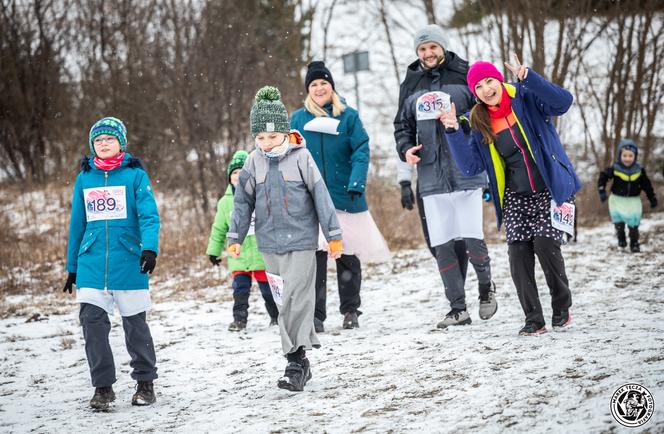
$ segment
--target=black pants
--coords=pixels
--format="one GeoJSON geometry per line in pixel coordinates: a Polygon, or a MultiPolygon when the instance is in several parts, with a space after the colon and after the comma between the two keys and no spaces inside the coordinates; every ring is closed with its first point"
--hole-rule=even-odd
{"type": "MultiPolygon", "coordinates": [[[[114,359],[108,339],[111,327],[108,315],[104,310],[94,305],[81,302],[79,316],[85,340],[85,349],[90,370],[93,387],[108,387],[116,382],[114,359]]],[[[138,381],[151,381],[157,378],[156,357],[151,333],[146,321],[146,312],[141,313],[128,317],[122,317],[126,346],[131,359],[130,366],[132,370],[131,377],[138,381]]]]}
{"type": "Polygon", "coordinates": [[[452,309],[466,310],[465,295],[465,280],[466,276],[467,262],[470,261],[476,271],[480,288],[480,292],[489,290],[491,286],[490,258],[486,244],[482,239],[466,238],[462,240],[463,244],[467,250],[463,252],[463,258],[459,259],[459,254],[457,246],[459,241],[451,240],[441,245],[435,246],[436,259],[445,289],[445,293],[452,309]],[[462,267],[464,259],[466,266],[462,267]]]}
{"type": "Polygon", "coordinates": [[[534,323],[539,326],[544,326],[545,322],[539,297],[535,276],[535,256],[537,256],[545,276],[551,297],[551,304],[554,316],[571,308],[572,300],[568,280],[566,274],[564,261],[559,242],[546,237],[534,237],[534,240],[513,242],[508,245],[508,250],[511,275],[517,291],[518,297],[526,318],[526,323],[534,323]]]}
{"type": "MultiPolygon", "coordinates": [[[[338,286],[340,302],[340,312],[342,315],[350,312],[357,312],[361,304],[360,292],[361,282],[361,264],[359,258],[354,255],[347,255],[343,254],[336,261],[338,286]]],[[[321,321],[325,321],[326,317],[326,298],[327,258],[328,254],[324,251],[316,251],[316,280],[315,284],[316,292],[315,317],[321,321]]]]}
{"type": "MultiPolygon", "coordinates": [[[[250,290],[252,282],[252,277],[244,274],[237,274],[233,279],[232,285],[234,302],[233,309],[233,315],[234,321],[247,322],[248,316],[250,290]]],[[[264,301],[265,307],[267,312],[272,319],[277,319],[279,312],[274,300],[268,282],[257,282],[259,288],[264,301]]]]}

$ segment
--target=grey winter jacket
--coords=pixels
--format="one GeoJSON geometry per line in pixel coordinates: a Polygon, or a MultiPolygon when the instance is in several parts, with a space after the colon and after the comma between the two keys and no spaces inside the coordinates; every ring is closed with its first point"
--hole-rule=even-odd
{"type": "Polygon", "coordinates": [[[319,224],[327,241],[341,239],[341,230],[331,198],[315,162],[305,146],[303,137],[294,131],[299,138],[301,144],[291,144],[291,148],[283,156],[270,158],[259,150],[255,150],[249,155],[241,172],[236,190],[230,228],[227,234],[228,244],[242,243],[250,227],[252,213],[255,209],[255,233],[259,252],[282,254],[293,251],[316,250],[318,246],[319,224]]]}
{"type": "Polygon", "coordinates": [[[445,62],[432,70],[423,69],[418,60],[409,66],[406,77],[400,87],[399,108],[394,122],[396,146],[400,158],[405,162],[405,152],[410,148],[419,144],[424,145],[418,154],[421,160],[417,165],[419,196],[425,196],[480,188],[487,185],[485,173],[470,177],[464,177],[460,172],[450,152],[445,135],[445,128],[439,120],[416,120],[416,106],[418,98],[427,92],[440,91],[450,95],[451,102],[455,103],[457,113],[466,113],[475,104],[467,85],[466,78],[469,63],[447,50],[445,62]]]}

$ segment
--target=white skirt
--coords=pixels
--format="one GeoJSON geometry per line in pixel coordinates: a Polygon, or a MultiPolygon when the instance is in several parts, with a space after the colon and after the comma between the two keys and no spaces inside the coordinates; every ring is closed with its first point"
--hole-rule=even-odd
{"type": "MultiPolygon", "coordinates": [[[[363,262],[385,262],[391,260],[391,254],[385,240],[379,230],[369,211],[357,213],[350,213],[336,209],[336,215],[342,230],[343,250],[343,254],[350,255],[356,255],[363,262]]],[[[327,243],[321,229],[319,232],[319,250],[327,250],[327,243]]]]}
{"type": "Polygon", "coordinates": [[[136,290],[108,290],[108,291],[92,288],[87,288],[77,288],[76,297],[76,301],[80,303],[86,303],[94,305],[104,310],[110,315],[114,315],[114,305],[118,307],[119,314],[124,317],[129,317],[148,310],[151,306],[151,299],[148,289],[136,290]]]}
{"type": "Polygon", "coordinates": [[[422,197],[431,246],[435,247],[457,238],[473,238],[484,239],[483,228],[482,189],[458,191],[450,193],[432,195],[422,197]]]}

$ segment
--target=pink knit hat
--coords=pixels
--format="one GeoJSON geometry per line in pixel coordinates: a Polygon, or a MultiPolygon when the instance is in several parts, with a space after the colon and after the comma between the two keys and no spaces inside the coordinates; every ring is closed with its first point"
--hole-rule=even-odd
{"type": "Polygon", "coordinates": [[[468,86],[472,94],[476,97],[475,91],[475,87],[478,82],[489,77],[494,78],[504,83],[504,77],[502,74],[492,63],[479,60],[470,67],[467,74],[467,78],[468,86]]]}

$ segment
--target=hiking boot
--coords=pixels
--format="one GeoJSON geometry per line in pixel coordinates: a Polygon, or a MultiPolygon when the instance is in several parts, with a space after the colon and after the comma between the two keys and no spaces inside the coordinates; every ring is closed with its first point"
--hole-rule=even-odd
{"type": "Polygon", "coordinates": [[[636,253],[640,252],[639,237],[639,232],[638,227],[628,227],[629,237],[629,244],[630,250],[632,253],[636,253]]]}
{"type": "Polygon", "coordinates": [[[572,324],[572,316],[570,311],[562,311],[557,313],[555,311],[552,317],[552,326],[554,329],[567,327],[572,324]]]}
{"type": "Polygon", "coordinates": [[[319,319],[314,317],[314,328],[316,333],[323,333],[325,332],[324,325],[323,321],[319,319]]]}
{"type": "Polygon", "coordinates": [[[532,323],[526,323],[524,327],[519,331],[519,335],[522,336],[533,336],[545,333],[548,331],[544,325],[540,326],[536,324],[532,323]]]}
{"type": "Polygon", "coordinates": [[[467,310],[452,309],[446,316],[442,321],[437,324],[437,328],[446,328],[450,326],[465,325],[471,324],[472,321],[467,311],[467,310]]]}
{"type": "MultiPolygon", "coordinates": [[[[278,317],[271,317],[269,325],[270,327],[274,326],[278,326],[278,317]]],[[[245,326],[246,328],[246,323],[245,326]]]]}
{"type": "Polygon", "coordinates": [[[246,321],[234,321],[229,325],[228,330],[234,332],[238,332],[243,330],[246,329],[246,325],[247,325],[246,321]]]}
{"type": "Polygon", "coordinates": [[[344,315],[343,324],[344,325],[342,325],[344,329],[348,329],[359,328],[358,316],[358,312],[348,312],[344,315]]]}
{"type": "Polygon", "coordinates": [[[133,396],[131,401],[132,405],[141,406],[145,406],[150,405],[156,402],[156,397],[154,391],[153,382],[149,381],[138,381],[136,388],[137,388],[136,392],[133,396]]]}
{"type": "Polygon", "coordinates": [[[294,391],[303,391],[306,384],[312,377],[309,360],[305,357],[299,361],[289,361],[286,367],[284,375],[278,381],[278,388],[294,391]]]}
{"type": "Polygon", "coordinates": [[[623,223],[616,223],[615,226],[616,234],[618,241],[618,245],[620,248],[624,248],[628,245],[627,244],[625,233],[625,224],[623,223]]]}
{"type": "Polygon", "coordinates": [[[95,388],[95,392],[93,396],[90,401],[90,407],[96,410],[105,411],[109,409],[110,405],[115,399],[115,395],[112,386],[106,387],[99,387],[95,388]]]}
{"type": "Polygon", "coordinates": [[[487,320],[491,318],[496,312],[498,307],[497,301],[495,295],[495,285],[492,281],[489,290],[484,290],[480,289],[479,304],[479,315],[482,320],[487,320]]]}

